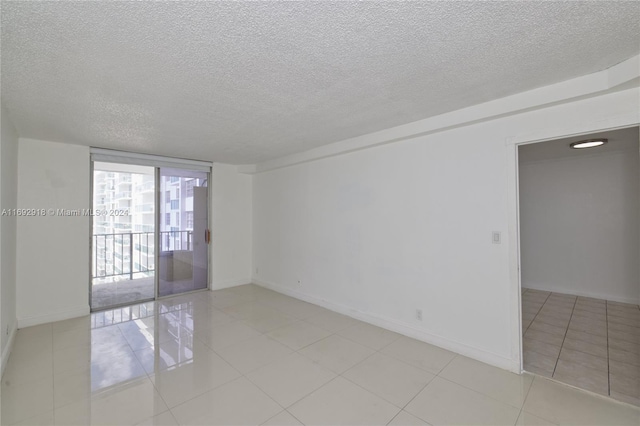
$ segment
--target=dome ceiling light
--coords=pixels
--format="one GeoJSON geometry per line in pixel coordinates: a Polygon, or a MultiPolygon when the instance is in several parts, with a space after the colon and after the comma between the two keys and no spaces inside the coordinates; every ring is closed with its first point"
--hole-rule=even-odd
{"type": "Polygon", "coordinates": [[[602,138],[598,138],[600,139],[592,139],[584,140],[576,142],[570,144],[570,148],[575,149],[582,149],[598,147],[603,145],[607,143],[609,139],[602,138]]]}

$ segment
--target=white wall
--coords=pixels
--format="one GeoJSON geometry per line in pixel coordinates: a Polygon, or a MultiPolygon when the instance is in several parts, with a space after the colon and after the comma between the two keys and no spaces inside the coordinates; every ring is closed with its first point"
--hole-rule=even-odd
{"type": "Polygon", "coordinates": [[[253,175],[253,217],[255,282],[334,309],[498,366],[520,371],[518,299],[520,290],[512,276],[515,247],[508,246],[516,241],[510,212],[515,212],[515,142],[592,130],[594,124],[605,128],[614,123],[638,122],[638,89],[631,89],[468,126],[253,175]],[[502,245],[492,244],[491,231],[502,231],[502,245]],[[415,319],[416,308],[423,310],[423,321],[415,319]]]}
{"type": "Polygon", "coordinates": [[[211,182],[212,188],[211,218],[212,222],[211,251],[211,278],[211,288],[216,289],[249,283],[251,279],[252,233],[252,177],[238,173],[236,167],[230,165],[215,163],[212,170],[211,182]]]}
{"type": "MultiPolygon", "coordinates": [[[[64,217],[48,214],[40,217],[19,217],[18,222],[17,261],[18,284],[17,289],[17,314],[20,327],[53,321],[88,314],[89,262],[89,216],[64,217]]],[[[23,208],[68,209],[90,209],[89,192],[90,183],[89,164],[89,147],[25,139],[19,140],[18,181],[18,205],[23,208]]]]}
{"type": "MultiPolygon", "coordinates": [[[[90,229],[88,217],[57,217],[47,216],[18,219],[17,265],[18,269],[17,316],[21,327],[83,315],[89,312],[88,298],[89,280],[89,241],[90,229]]],[[[20,139],[18,202],[21,207],[77,209],[90,208],[89,148],[75,145],[26,139],[20,139]]],[[[235,165],[215,164],[211,178],[212,192],[212,273],[212,289],[249,283],[251,279],[251,203],[252,176],[237,173],[235,165]]]]}
{"type": "Polygon", "coordinates": [[[628,150],[598,153],[594,151],[579,157],[560,158],[529,162],[523,159],[520,166],[520,208],[522,283],[523,287],[598,298],[636,304],[640,303],[640,280],[638,265],[640,261],[639,232],[640,213],[639,208],[638,143],[636,132],[635,142],[628,150]]]}
{"type": "MultiPolygon", "coordinates": [[[[11,348],[10,344],[16,328],[16,216],[2,215],[0,221],[0,326],[1,370],[3,370],[11,348]]],[[[7,209],[15,209],[17,205],[17,175],[18,153],[18,135],[8,116],[6,109],[2,105],[0,113],[1,119],[0,128],[1,132],[0,139],[0,210],[7,209]]]]}

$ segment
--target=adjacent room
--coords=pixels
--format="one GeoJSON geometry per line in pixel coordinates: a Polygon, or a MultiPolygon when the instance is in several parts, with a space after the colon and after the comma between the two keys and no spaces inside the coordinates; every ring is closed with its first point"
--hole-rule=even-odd
{"type": "Polygon", "coordinates": [[[637,324],[640,319],[640,211],[639,207],[640,185],[640,136],[637,127],[519,146],[519,171],[520,233],[523,300],[524,369],[601,394],[638,405],[640,358],[637,324]]]}
{"type": "Polygon", "coordinates": [[[13,425],[640,425],[640,2],[274,2],[69,2],[1,1],[0,126],[0,424],[13,425]]]}

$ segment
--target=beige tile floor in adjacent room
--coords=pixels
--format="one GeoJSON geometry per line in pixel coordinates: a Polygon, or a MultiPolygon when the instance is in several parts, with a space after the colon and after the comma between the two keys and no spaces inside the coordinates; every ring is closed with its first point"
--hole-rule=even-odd
{"type": "Polygon", "coordinates": [[[177,425],[299,424],[318,425],[396,425],[453,424],[482,425],[584,424],[640,425],[640,408],[528,374],[517,375],[254,285],[248,285],[225,290],[196,293],[20,330],[2,381],[2,424],[59,425],[177,425]]]}
{"type": "Polygon", "coordinates": [[[640,406],[640,306],[534,290],[523,290],[524,369],[532,372],[623,401],[640,406]]]}

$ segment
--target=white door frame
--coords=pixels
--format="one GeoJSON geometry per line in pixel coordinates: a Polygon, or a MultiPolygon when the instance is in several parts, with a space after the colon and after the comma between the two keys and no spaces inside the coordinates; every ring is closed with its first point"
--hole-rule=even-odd
{"type": "Polygon", "coordinates": [[[611,131],[640,126],[640,121],[636,118],[629,120],[629,115],[612,118],[605,123],[590,124],[586,123],[573,129],[566,129],[560,132],[544,131],[537,135],[514,136],[506,139],[505,143],[507,159],[508,187],[508,218],[509,272],[511,293],[510,297],[511,313],[511,326],[512,359],[519,359],[519,372],[524,373],[522,328],[521,271],[520,229],[519,172],[518,150],[519,146],[587,135],[602,132],[611,131]]]}

